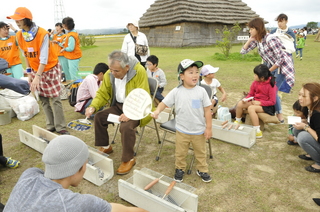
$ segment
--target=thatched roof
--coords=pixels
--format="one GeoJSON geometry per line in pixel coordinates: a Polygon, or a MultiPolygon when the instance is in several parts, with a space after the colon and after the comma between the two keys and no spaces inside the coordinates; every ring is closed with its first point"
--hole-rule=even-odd
{"type": "Polygon", "coordinates": [[[147,27],[168,25],[170,24],[182,22],[194,22],[211,23],[234,24],[237,22],[240,24],[248,23],[251,19],[255,17],[260,17],[253,10],[240,0],[156,0],[150,7],[144,15],[140,18],[139,25],[141,27],[147,27]]]}

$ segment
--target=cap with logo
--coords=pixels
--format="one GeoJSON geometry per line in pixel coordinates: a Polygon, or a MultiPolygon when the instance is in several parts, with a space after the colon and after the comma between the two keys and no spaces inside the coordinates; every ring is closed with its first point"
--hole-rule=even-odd
{"type": "Polygon", "coordinates": [[[14,15],[10,16],[7,16],[7,19],[20,20],[27,18],[31,20],[33,19],[32,12],[31,14],[30,10],[25,7],[18,7],[15,11],[14,15]]]}
{"type": "Polygon", "coordinates": [[[184,60],[179,63],[178,70],[178,74],[181,74],[187,69],[193,65],[198,66],[196,67],[201,68],[203,66],[203,62],[199,61],[195,61],[188,59],[186,59],[184,60]]]}

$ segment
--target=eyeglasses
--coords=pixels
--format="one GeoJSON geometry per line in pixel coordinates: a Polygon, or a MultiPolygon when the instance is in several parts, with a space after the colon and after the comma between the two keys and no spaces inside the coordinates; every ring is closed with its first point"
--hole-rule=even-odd
{"type": "Polygon", "coordinates": [[[145,66],[152,66],[154,64],[152,64],[148,63],[150,64],[146,63],[145,66]]]}

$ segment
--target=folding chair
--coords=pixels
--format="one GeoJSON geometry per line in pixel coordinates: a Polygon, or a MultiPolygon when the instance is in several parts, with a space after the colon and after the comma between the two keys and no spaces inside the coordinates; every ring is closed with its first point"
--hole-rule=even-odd
{"type": "MultiPolygon", "coordinates": [[[[157,138],[158,138],[158,142],[160,145],[160,138],[157,123],[155,119],[154,118],[152,119],[154,123],[154,127],[152,127],[148,125],[141,127],[141,133],[140,133],[138,142],[136,145],[136,149],[134,153],[135,157],[137,153],[142,139],[145,127],[149,127],[156,130],[157,138]]],[[[154,105],[154,101],[158,87],[158,82],[155,78],[149,77],[148,76],[148,80],[150,92],[152,96],[152,101],[154,105]]],[[[119,129],[119,124],[118,124],[114,134],[114,136],[112,140],[112,144],[116,143],[115,142],[115,138],[119,129]]]]}
{"type": "MultiPolygon", "coordinates": [[[[175,118],[171,119],[172,115],[175,116],[174,107],[173,107],[169,115],[169,121],[160,124],[160,129],[164,130],[163,136],[160,147],[159,148],[158,155],[156,156],[156,160],[157,162],[160,158],[160,156],[164,142],[165,141],[167,141],[173,143],[175,142],[167,139],[166,138],[167,132],[175,134],[176,133],[176,129],[175,127],[176,123],[175,118]]],[[[210,87],[206,85],[201,85],[199,86],[204,87],[207,92],[209,97],[211,97],[212,91],[210,87]]],[[[212,154],[211,143],[209,138],[208,140],[210,157],[211,160],[213,158],[212,154]]],[[[191,163],[187,172],[189,174],[191,174],[191,170],[194,162],[194,154],[191,163]]],[[[192,149],[191,147],[190,149],[192,149]]]]}

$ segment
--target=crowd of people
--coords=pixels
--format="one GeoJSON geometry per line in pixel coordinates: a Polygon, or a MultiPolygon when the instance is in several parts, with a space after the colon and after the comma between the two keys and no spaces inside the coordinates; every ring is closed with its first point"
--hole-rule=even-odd
{"type": "MultiPolygon", "coordinates": [[[[219,69],[203,62],[186,59],[178,64],[179,85],[164,95],[163,90],[167,83],[165,72],[159,68],[159,58],[155,55],[151,55],[146,35],[139,31],[139,24],[135,20],[126,24],[129,32],[124,38],[121,50],[115,50],[109,54],[108,63],[98,63],[91,74],[84,79],[78,90],[75,110],[94,120],[94,136],[95,144],[101,152],[110,154],[114,151],[110,142],[108,128],[113,122],[107,120],[110,114],[119,115],[122,149],[121,164],[115,172],[121,176],[130,172],[135,164],[134,149],[137,127],[146,125],[153,118],[157,118],[166,107],[175,107],[176,115],[175,168],[174,179],[182,183],[186,167],[186,158],[191,142],[195,153],[197,174],[206,184],[212,180],[206,159],[206,140],[212,137],[212,109],[218,105],[217,89],[222,93],[221,102],[227,101],[227,93],[215,75],[219,69]],[[158,104],[153,114],[139,120],[131,120],[123,112],[123,104],[127,95],[136,88],[141,88],[150,94],[148,76],[158,80],[158,88],[155,96],[158,104]],[[213,94],[210,98],[201,84],[209,85],[213,94]]],[[[63,135],[52,140],[44,151],[42,159],[45,165],[45,171],[35,168],[26,169],[13,189],[4,211],[21,211],[26,208],[41,209],[67,210],[66,208],[95,211],[146,211],[139,208],[132,208],[113,203],[109,203],[92,195],[78,194],[67,189],[71,186],[77,187],[84,174],[88,156],[88,147],[82,140],[68,134],[60,97],[62,69],[68,81],[79,79],[77,72],[82,53],[80,47],[79,35],[76,31],[74,20],[68,16],[55,26],[56,32],[51,35],[48,31],[36,25],[33,21],[32,13],[26,7],[19,7],[9,19],[13,19],[21,30],[15,30],[16,36],[8,36],[10,25],[0,21],[0,40],[5,45],[9,42],[13,44],[9,54],[0,53],[0,57],[7,59],[10,65],[9,73],[15,78],[24,74],[19,55],[19,48],[24,52],[26,65],[31,71],[28,75],[31,92],[38,92],[46,118],[46,129],[63,135]],[[24,199],[23,204],[14,204],[19,199],[24,199]]],[[[279,92],[289,93],[294,85],[295,73],[292,53],[288,53],[281,40],[272,34],[288,34],[293,37],[294,46],[296,46],[296,56],[302,60],[302,50],[305,44],[305,37],[299,33],[297,41],[292,30],[287,27],[288,17],[281,13],[276,19],[279,27],[268,34],[262,18],[254,18],[248,24],[250,36],[239,53],[246,54],[257,47],[263,63],[253,68],[253,82],[250,87],[248,95],[237,103],[235,124],[242,124],[243,110],[247,109],[258,139],[262,137],[257,113],[266,113],[272,116],[276,115],[281,124],[284,120],[279,92]]],[[[305,167],[308,172],[320,172],[320,83],[305,83],[299,93],[299,100],[293,105],[294,113],[303,120],[290,126],[287,144],[292,145],[300,145],[307,154],[298,156],[305,160],[313,160],[315,164],[305,167]]],[[[21,162],[2,156],[2,145],[0,163],[11,168],[17,168],[21,162]]]]}

